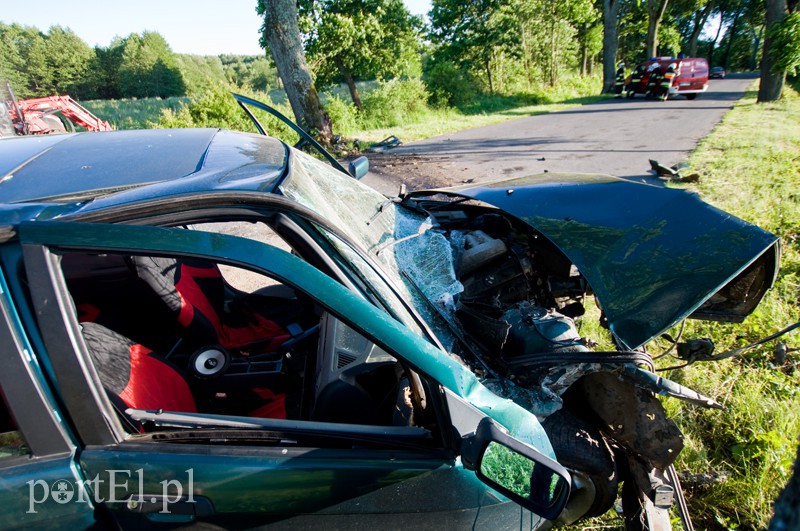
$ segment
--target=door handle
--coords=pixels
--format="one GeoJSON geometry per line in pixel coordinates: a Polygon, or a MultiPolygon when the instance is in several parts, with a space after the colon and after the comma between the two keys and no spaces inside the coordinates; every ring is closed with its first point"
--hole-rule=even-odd
{"type": "Polygon", "coordinates": [[[125,512],[144,514],[149,520],[163,522],[187,522],[192,521],[197,517],[206,517],[216,513],[209,497],[193,495],[189,497],[183,496],[179,497],[171,496],[166,496],[162,493],[150,495],[147,494],[132,496],[125,502],[125,512]]]}

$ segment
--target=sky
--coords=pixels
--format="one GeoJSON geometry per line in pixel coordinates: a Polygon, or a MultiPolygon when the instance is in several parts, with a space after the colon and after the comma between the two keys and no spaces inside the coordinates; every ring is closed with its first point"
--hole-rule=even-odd
{"type": "MultiPolygon", "coordinates": [[[[206,55],[231,54],[255,55],[264,53],[259,44],[261,20],[255,11],[256,0],[159,0],[137,0],[124,2],[109,0],[79,0],[70,2],[62,0],[36,0],[31,4],[18,0],[5,0],[0,11],[0,22],[7,24],[16,23],[26,26],[34,26],[45,33],[54,24],[69,28],[90,46],[107,47],[116,36],[122,37],[145,31],[155,31],[162,35],[175,53],[206,55]]],[[[425,15],[430,8],[430,0],[404,0],[411,13],[425,15]]]]}

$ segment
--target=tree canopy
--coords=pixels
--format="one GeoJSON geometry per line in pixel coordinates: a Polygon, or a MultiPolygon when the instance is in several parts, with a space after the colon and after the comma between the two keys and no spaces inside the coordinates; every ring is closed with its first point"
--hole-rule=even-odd
{"type": "Polygon", "coordinates": [[[162,36],[155,32],[145,32],[117,38],[107,46],[91,48],[70,29],[54,25],[46,33],[34,27],[0,23],[0,82],[9,82],[19,99],[56,94],[68,94],[79,99],[105,99],[182,96],[187,94],[198,93],[215,86],[228,85],[238,86],[244,89],[265,91],[279,86],[275,67],[266,56],[237,56],[233,55],[207,56],[175,54],[162,36]]]}
{"type": "MultiPolygon", "coordinates": [[[[654,55],[685,55],[706,57],[712,66],[723,66],[732,71],[760,69],[767,41],[770,65],[762,76],[771,77],[773,70],[794,73],[800,65],[800,21],[797,14],[798,0],[783,0],[780,21],[767,20],[767,7],[778,0],[434,0],[426,21],[409,13],[402,0],[300,0],[293,3],[298,15],[298,39],[312,80],[323,90],[346,86],[355,105],[361,106],[363,82],[422,76],[434,103],[458,104],[470,101],[477,94],[532,93],[542,85],[554,86],[573,77],[594,73],[600,65],[608,85],[620,61],[632,66],[654,55]]],[[[0,23],[0,78],[8,80],[21,98],[64,92],[81,99],[178,96],[198,93],[225,83],[256,92],[285,88],[271,56],[193,56],[173,53],[165,39],[155,31],[118,37],[106,47],[90,47],[68,28],[54,26],[45,31],[35,27],[0,23]]]]}
{"type": "Polygon", "coordinates": [[[323,87],[345,82],[349,88],[352,100],[358,108],[362,105],[355,80],[381,80],[418,73],[420,68],[420,49],[419,32],[422,25],[421,19],[410,15],[402,0],[318,0],[314,2],[300,2],[300,26],[304,32],[304,44],[309,63],[315,74],[316,83],[323,87]]]}

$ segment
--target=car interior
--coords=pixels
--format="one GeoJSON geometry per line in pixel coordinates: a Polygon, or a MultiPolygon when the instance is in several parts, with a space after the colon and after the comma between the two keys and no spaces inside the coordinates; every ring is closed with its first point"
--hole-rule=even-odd
{"type": "Polygon", "coordinates": [[[135,420],[125,411],[135,409],[384,426],[415,426],[414,411],[421,391],[412,392],[409,374],[397,360],[309,299],[296,293],[292,288],[260,275],[203,259],[68,252],[62,255],[61,266],[83,336],[101,383],[129,433],[145,433],[159,428],[135,420]],[[243,284],[254,291],[239,290],[232,283],[243,284]]]}

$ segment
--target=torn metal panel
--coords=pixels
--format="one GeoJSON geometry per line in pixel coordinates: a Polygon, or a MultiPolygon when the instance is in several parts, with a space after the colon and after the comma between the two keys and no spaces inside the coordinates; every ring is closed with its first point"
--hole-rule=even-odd
{"type": "Polygon", "coordinates": [[[738,322],[753,310],[774,281],[779,255],[779,242],[776,236],[705,203],[694,194],[679,190],[661,188],[603,175],[547,174],[517,179],[410,194],[409,199],[429,197],[438,193],[478,200],[506,211],[547,237],[575,264],[592,288],[607,316],[610,328],[624,346],[632,349],[640,346],[688,316],[738,322]]]}

